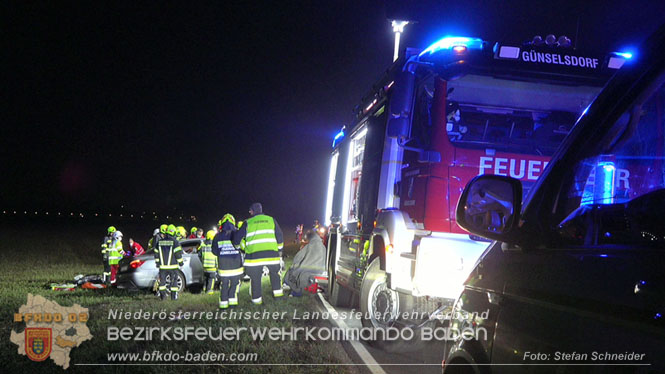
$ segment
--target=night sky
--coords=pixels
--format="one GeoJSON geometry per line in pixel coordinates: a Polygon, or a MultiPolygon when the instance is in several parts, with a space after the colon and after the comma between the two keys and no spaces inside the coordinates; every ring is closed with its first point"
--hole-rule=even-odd
{"type": "Polygon", "coordinates": [[[266,212],[289,224],[322,219],[330,144],[340,127],[353,121],[352,109],[392,61],[393,37],[388,16],[418,19],[418,23],[407,26],[402,46],[424,47],[446,34],[478,36],[487,40],[524,41],[536,34],[569,35],[580,49],[602,53],[631,47],[664,21],[665,8],[660,1],[602,2],[551,2],[499,1],[476,5],[450,5],[443,1],[400,2],[364,1],[185,2],[55,2],[3,5],[2,12],[5,49],[2,139],[2,186],[0,201],[3,209],[117,210],[123,204],[128,211],[184,212],[208,219],[218,218],[228,211],[244,217],[251,202],[262,201],[266,212]]]}

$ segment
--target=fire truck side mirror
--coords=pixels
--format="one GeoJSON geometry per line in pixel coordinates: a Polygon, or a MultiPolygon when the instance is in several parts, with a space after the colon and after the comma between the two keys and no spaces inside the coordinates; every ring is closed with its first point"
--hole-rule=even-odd
{"type": "Polygon", "coordinates": [[[389,116],[387,126],[387,136],[390,138],[408,138],[410,131],[410,122],[414,96],[414,86],[415,76],[412,72],[406,71],[402,71],[397,75],[391,96],[389,110],[389,116]]]}
{"type": "Polygon", "coordinates": [[[519,180],[504,176],[492,175],[480,175],[471,180],[464,189],[457,206],[456,215],[457,224],[466,230],[474,234],[491,239],[507,242],[511,241],[512,234],[516,229],[521,211],[522,187],[519,180]]]}

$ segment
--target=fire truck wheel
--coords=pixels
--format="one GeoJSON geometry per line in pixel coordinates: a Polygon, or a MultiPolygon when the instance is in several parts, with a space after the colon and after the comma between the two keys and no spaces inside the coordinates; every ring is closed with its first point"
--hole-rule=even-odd
{"type": "Polygon", "coordinates": [[[401,339],[401,336],[409,336],[409,334],[402,334],[401,330],[405,328],[404,324],[399,321],[399,315],[414,308],[411,296],[403,295],[387,287],[387,277],[385,271],[380,269],[380,258],[376,257],[370,264],[363,279],[360,294],[360,307],[362,314],[361,320],[363,327],[387,330],[387,340],[380,331],[375,334],[376,340],[368,340],[369,344],[390,352],[407,352],[421,349],[420,329],[414,329],[412,338],[408,340],[401,339]]]}

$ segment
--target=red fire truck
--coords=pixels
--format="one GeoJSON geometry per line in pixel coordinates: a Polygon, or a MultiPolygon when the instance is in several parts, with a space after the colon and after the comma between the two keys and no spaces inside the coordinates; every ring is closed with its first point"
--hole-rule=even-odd
{"type": "MultiPolygon", "coordinates": [[[[408,49],[405,56],[396,61],[358,106],[354,123],[338,133],[333,142],[325,215],[328,227],[328,295],[332,304],[341,306],[359,303],[365,327],[384,327],[399,324],[420,324],[453,302],[460,293],[464,281],[489,242],[464,231],[455,223],[455,209],[461,193],[468,181],[478,174],[506,175],[521,180],[526,194],[546,167],[550,156],[611,75],[631,56],[626,53],[613,53],[604,57],[587,55],[569,47],[570,39],[549,36],[545,42],[538,38],[523,44],[490,43],[477,38],[445,37],[421,52],[408,49]]],[[[628,170],[617,170],[613,181],[618,189],[629,180],[628,170]]]]}

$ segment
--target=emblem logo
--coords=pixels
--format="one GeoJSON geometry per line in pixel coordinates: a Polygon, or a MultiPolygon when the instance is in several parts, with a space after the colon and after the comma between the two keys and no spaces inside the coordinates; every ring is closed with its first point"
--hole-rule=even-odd
{"type": "Polygon", "coordinates": [[[25,352],[29,359],[35,361],[43,361],[48,358],[51,352],[52,344],[52,328],[25,328],[25,352]]]}

